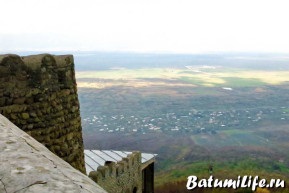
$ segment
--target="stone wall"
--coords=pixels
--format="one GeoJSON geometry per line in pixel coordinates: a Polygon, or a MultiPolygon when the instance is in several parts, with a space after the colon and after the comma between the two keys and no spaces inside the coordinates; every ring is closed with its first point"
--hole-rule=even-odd
{"type": "Polygon", "coordinates": [[[0,193],[10,193],[14,192],[21,193],[65,193],[103,193],[107,192],[98,185],[85,175],[80,172],[51,152],[45,147],[30,136],[18,128],[7,119],[0,114],[0,193]]]}
{"type": "Polygon", "coordinates": [[[79,108],[79,104],[76,86],[73,55],[54,56],[46,54],[23,57],[16,55],[0,55],[0,113],[6,117],[24,131],[43,144],[51,151],[69,163],[74,167],[84,173],[85,171],[81,122],[79,108]]]}
{"type": "Polygon", "coordinates": [[[98,184],[108,192],[111,193],[142,193],[142,183],[141,160],[141,152],[134,152],[127,157],[128,158],[123,158],[123,160],[116,163],[114,162],[107,163],[105,166],[99,166],[97,170],[90,172],[89,177],[91,178],[98,184]]]}

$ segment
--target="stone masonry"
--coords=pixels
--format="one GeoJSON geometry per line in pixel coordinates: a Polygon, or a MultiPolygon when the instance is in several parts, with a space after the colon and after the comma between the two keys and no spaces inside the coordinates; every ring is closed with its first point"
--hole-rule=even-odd
{"type": "Polygon", "coordinates": [[[125,158],[121,161],[117,162],[112,162],[108,163],[104,166],[99,166],[97,171],[93,171],[89,173],[89,177],[91,178],[108,192],[111,193],[142,193],[142,182],[141,159],[141,152],[134,152],[125,158]]]}
{"type": "Polygon", "coordinates": [[[78,98],[75,78],[74,63],[73,56],[69,55],[55,56],[46,54],[23,57],[16,55],[0,55],[0,114],[2,114],[20,128],[45,146],[51,151],[80,171],[85,173],[84,154],[81,123],[78,98]]]}

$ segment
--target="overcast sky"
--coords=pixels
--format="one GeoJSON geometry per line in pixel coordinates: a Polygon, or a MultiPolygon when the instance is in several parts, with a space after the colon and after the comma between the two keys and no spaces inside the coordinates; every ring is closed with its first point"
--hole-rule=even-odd
{"type": "Polygon", "coordinates": [[[155,0],[8,0],[0,0],[1,7],[0,16],[0,52],[11,51],[29,51],[33,50],[44,51],[84,51],[88,50],[103,51],[161,52],[191,53],[244,51],[249,52],[284,52],[289,53],[289,0],[283,0],[155,0]]]}

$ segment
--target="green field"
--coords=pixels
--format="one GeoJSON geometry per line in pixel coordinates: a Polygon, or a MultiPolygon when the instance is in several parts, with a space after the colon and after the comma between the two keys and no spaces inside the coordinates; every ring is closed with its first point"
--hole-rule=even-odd
{"type": "MultiPolygon", "coordinates": [[[[241,70],[237,71],[233,69],[222,69],[222,68],[214,70],[192,70],[186,69],[160,68],[145,68],[143,69],[120,69],[116,70],[94,71],[85,71],[77,72],[76,76],[78,80],[79,87],[98,87],[96,84],[93,86],[85,83],[87,79],[99,79],[119,81],[125,81],[129,82],[128,86],[142,86],[159,85],[164,83],[168,81],[172,81],[171,84],[181,84],[195,86],[218,87],[254,87],[266,85],[270,84],[273,85],[278,85],[286,83],[289,79],[289,71],[271,71],[249,70],[241,70]]],[[[113,86],[113,84],[106,84],[105,86],[113,86]]],[[[116,81],[114,85],[119,85],[116,81]]]]}

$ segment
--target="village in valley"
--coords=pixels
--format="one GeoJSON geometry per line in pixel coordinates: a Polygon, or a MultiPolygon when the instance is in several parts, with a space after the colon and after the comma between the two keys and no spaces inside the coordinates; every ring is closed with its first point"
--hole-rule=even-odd
{"type": "Polygon", "coordinates": [[[236,129],[253,128],[262,124],[263,120],[274,122],[278,121],[284,123],[289,123],[289,107],[283,107],[267,108],[247,109],[223,111],[217,111],[203,110],[199,111],[195,109],[188,110],[182,109],[176,112],[171,112],[163,114],[157,114],[154,116],[145,116],[143,117],[136,112],[135,114],[125,114],[106,116],[108,115],[100,114],[96,115],[94,114],[89,117],[85,117],[81,120],[88,130],[92,130],[100,132],[106,132],[111,133],[116,132],[131,133],[136,132],[144,134],[151,132],[163,132],[169,134],[179,134],[183,133],[198,134],[200,133],[215,134],[222,130],[231,129],[236,129]]]}

